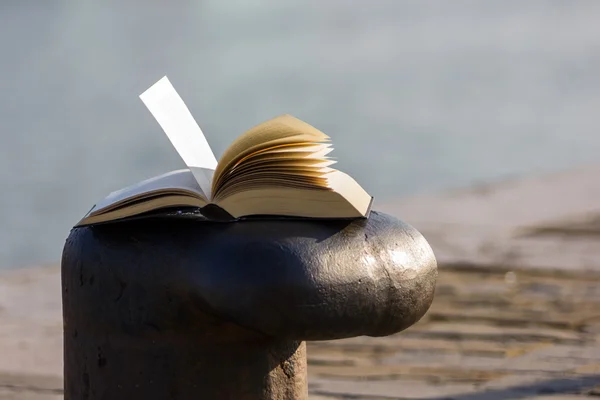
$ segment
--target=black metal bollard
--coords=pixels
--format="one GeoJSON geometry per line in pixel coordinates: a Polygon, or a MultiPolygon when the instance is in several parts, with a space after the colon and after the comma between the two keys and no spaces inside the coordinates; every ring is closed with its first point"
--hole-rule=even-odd
{"type": "Polygon", "coordinates": [[[65,400],[176,399],[232,399],[239,400],[304,399],[308,398],[305,340],[328,340],[362,335],[383,336],[398,332],[417,322],[427,311],[433,299],[438,267],[432,251],[424,238],[413,228],[388,215],[372,212],[368,220],[342,221],[271,220],[216,223],[180,220],[150,220],[73,229],[66,242],[62,262],[65,400]]]}

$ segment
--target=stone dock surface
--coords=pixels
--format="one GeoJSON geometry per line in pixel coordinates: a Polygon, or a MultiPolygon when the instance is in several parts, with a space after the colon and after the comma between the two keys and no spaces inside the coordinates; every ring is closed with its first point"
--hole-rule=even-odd
{"type": "MultiPolygon", "coordinates": [[[[564,172],[403,199],[389,204],[375,204],[376,209],[395,215],[417,227],[431,243],[440,264],[440,272],[434,305],[418,324],[399,334],[383,338],[362,337],[328,342],[312,342],[308,344],[310,398],[316,400],[352,399],[360,400],[407,399],[582,399],[600,396],[600,166],[592,166],[564,172]]],[[[0,274],[0,399],[62,399],[62,332],[59,266],[9,270],[0,274]]]]}

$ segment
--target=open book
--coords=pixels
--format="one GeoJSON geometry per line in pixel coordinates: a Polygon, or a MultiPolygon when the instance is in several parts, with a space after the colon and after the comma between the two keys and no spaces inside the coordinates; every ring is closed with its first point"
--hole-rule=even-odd
{"type": "Polygon", "coordinates": [[[263,123],[249,130],[236,139],[217,162],[202,132],[168,80],[165,76],[140,96],[159,123],[188,167],[158,176],[114,192],[96,204],[76,226],[104,223],[163,209],[193,207],[209,218],[218,209],[219,219],[235,219],[254,216],[274,216],[316,218],[360,218],[369,216],[372,198],[353,178],[333,168],[334,161],[327,157],[332,149],[329,137],[312,126],[289,115],[283,115],[263,123]],[[202,209],[214,211],[206,214],[202,209]]]}

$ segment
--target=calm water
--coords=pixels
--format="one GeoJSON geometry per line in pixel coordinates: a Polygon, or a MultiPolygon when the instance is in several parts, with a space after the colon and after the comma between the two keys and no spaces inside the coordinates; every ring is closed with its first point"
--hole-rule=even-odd
{"type": "Polygon", "coordinates": [[[203,128],[217,156],[241,131],[279,114],[290,113],[322,129],[335,139],[338,167],[350,173],[380,200],[512,175],[555,169],[598,160],[600,141],[600,1],[412,1],[218,1],[91,1],[7,1],[0,4],[0,268],[58,261],[67,231],[96,200],[113,190],[147,177],[184,166],[137,96],[166,73],[203,128]]]}

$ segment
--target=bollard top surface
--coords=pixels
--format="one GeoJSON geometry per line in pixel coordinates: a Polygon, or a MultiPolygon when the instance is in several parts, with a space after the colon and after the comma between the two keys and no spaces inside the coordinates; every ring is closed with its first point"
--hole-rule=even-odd
{"type": "Polygon", "coordinates": [[[264,335],[300,340],[326,340],[357,336],[384,336],[398,332],[414,324],[426,313],[433,299],[437,274],[437,264],[432,250],[422,235],[413,227],[389,215],[373,211],[368,219],[347,221],[281,220],[251,220],[232,223],[214,223],[179,219],[143,220],[72,229],[63,252],[63,274],[79,273],[97,278],[97,283],[84,294],[100,304],[105,296],[122,303],[122,328],[134,330],[145,324],[163,329],[186,329],[197,315],[208,314],[264,335]],[[133,318],[131,308],[145,309],[133,318]]]}

